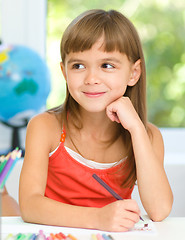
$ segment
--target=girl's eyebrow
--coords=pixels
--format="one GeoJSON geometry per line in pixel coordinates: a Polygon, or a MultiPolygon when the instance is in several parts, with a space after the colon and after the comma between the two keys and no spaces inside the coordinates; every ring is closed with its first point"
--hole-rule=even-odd
{"type": "MultiPolygon", "coordinates": [[[[99,60],[103,62],[109,61],[107,62],[115,62],[121,64],[122,63],[121,60],[118,59],[114,57],[110,57],[112,58],[103,58],[99,60]]],[[[76,58],[72,58],[68,60],[67,63],[70,64],[76,62],[84,62],[84,60],[76,58]]]]}
{"type": "Polygon", "coordinates": [[[121,60],[117,59],[119,58],[112,57],[110,58],[105,58],[101,59],[101,61],[105,61],[106,63],[106,61],[111,62],[115,62],[121,64],[122,63],[121,60]]]}
{"type": "Polygon", "coordinates": [[[82,61],[84,60],[75,58],[71,58],[66,62],[69,64],[76,62],[84,62],[82,61]]]}

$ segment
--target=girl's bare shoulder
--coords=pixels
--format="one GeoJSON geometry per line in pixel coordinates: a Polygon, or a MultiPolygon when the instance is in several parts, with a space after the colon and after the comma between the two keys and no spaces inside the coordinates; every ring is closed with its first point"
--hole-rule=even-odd
{"type": "Polygon", "coordinates": [[[157,138],[162,139],[162,135],[159,128],[153,124],[149,122],[147,124],[148,133],[152,140],[153,138],[156,139],[157,138]]]}
{"type": "Polygon", "coordinates": [[[38,135],[40,135],[44,141],[44,138],[49,138],[54,145],[56,145],[55,141],[59,141],[62,130],[62,124],[60,115],[58,114],[46,112],[42,113],[41,113],[33,117],[29,122],[27,128],[27,132],[38,137],[38,135]]]}
{"type": "Polygon", "coordinates": [[[30,119],[29,123],[28,124],[28,125],[41,127],[41,129],[44,128],[52,129],[54,127],[56,128],[57,127],[61,128],[61,118],[58,114],[46,112],[42,112],[44,113],[41,113],[37,115],[30,119]]]}

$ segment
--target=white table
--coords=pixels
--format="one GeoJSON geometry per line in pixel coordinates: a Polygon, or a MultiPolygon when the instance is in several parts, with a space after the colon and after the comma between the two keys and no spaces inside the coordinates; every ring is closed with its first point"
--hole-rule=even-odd
{"type": "MultiPolygon", "coordinates": [[[[62,232],[65,234],[71,233],[79,240],[91,240],[91,234],[103,233],[103,232],[96,230],[83,229],[75,228],[66,228],[62,227],[50,226],[34,224],[25,223],[20,217],[1,217],[1,239],[4,240],[6,236],[10,233],[16,234],[19,233],[37,233],[41,230],[43,230],[45,234],[62,232]]],[[[147,233],[141,233],[137,234],[129,233],[111,233],[111,234],[115,240],[122,240],[126,239],[131,240],[155,239],[160,240],[185,240],[185,218],[168,218],[163,221],[154,224],[156,230],[155,234],[147,233]]]]}

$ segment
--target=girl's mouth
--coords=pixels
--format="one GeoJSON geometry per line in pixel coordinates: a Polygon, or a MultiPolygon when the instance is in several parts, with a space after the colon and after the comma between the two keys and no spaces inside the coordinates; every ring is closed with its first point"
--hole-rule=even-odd
{"type": "Polygon", "coordinates": [[[100,97],[106,93],[104,92],[83,92],[85,96],[92,98],[100,97]]]}

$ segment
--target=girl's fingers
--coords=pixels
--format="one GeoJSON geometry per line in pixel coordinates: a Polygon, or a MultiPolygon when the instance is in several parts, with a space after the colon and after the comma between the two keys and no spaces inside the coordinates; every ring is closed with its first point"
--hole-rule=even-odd
{"type": "Polygon", "coordinates": [[[125,211],[124,215],[124,219],[127,220],[131,221],[132,222],[135,224],[136,223],[140,220],[140,218],[139,214],[129,211],[125,211]]]}
{"type": "Polygon", "coordinates": [[[135,223],[136,222],[134,222],[129,219],[123,219],[123,220],[120,224],[120,226],[124,228],[125,230],[126,228],[126,232],[127,231],[132,228],[134,227],[135,223]]]}
{"type": "Polygon", "coordinates": [[[136,201],[132,199],[127,199],[129,200],[125,199],[124,202],[124,209],[129,211],[132,212],[133,212],[139,215],[140,214],[140,210],[138,205],[136,201]]]}
{"type": "Polygon", "coordinates": [[[120,222],[115,223],[114,222],[111,226],[112,229],[110,230],[115,231],[127,231],[132,228],[133,228],[136,222],[132,221],[131,219],[123,218],[118,221],[120,222]]]}
{"type": "Polygon", "coordinates": [[[115,112],[111,109],[107,108],[106,110],[107,116],[108,116],[110,120],[114,122],[114,121],[118,123],[120,123],[120,121],[118,117],[116,112],[115,112]]]}

